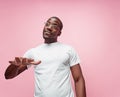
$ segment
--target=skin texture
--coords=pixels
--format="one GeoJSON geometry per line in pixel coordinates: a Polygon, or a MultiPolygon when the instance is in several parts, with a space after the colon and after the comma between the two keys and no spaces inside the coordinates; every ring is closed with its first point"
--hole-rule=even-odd
{"type": "Polygon", "coordinates": [[[15,57],[14,61],[9,61],[10,65],[8,67],[5,72],[5,74],[4,74],[6,79],[10,79],[15,77],[25,70],[27,69],[27,65],[31,64],[36,65],[40,64],[42,62],[40,61],[36,62],[32,59],[25,58],[19,57],[15,57]]]}
{"type": "Polygon", "coordinates": [[[61,32],[61,27],[60,29],[61,24],[60,21],[59,21],[55,18],[52,18],[48,19],[48,20],[45,25],[43,31],[43,38],[45,39],[45,43],[50,43],[57,42],[57,37],[60,36],[61,32]]]}
{"type": "Polygon", "coordinates": [[[81,64],[77,64],[75,65],[70,68],[71,70],[72,75],[74,80],[75,86],[76,97],[86,97],[86,93],[85,82],[82,72],[80,65],[81,64]]]}
{"type": "MultiPolygon", "coordinates": [[[[44,42],[50,44],[48,43],[52,43],[57,42],[58,35],[59,36],[61,35],[62,25],[63,27],[62,23],[59,18],[55,17],[52,17],[48,19],[45,25],[43,30],[43,34],[44,42]]],[[[36,65],[40,64],[41,62],[42,61],[35,62],[34,59],[31,59],[19,57],[14,57],[16,58],[12,61],[9,61],[10,65],[8,67],[5,72],[5,77],[6,79],[10,79],[15,77],[25,70],[27,69],[27,65],[31,64],[36,65]]],[[[80,65],[81,64],[75,64],[74,66],[70,67],[71,72],[74,80],[75,85],[76,97],[86,97],[85,81],[84,79],[80,65]]]]}

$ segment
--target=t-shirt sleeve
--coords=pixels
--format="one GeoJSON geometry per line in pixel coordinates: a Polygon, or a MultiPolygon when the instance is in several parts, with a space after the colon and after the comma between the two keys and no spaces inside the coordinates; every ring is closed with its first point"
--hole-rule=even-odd
{"type": "Polygon", "coordinates": [[[70,56],[70,60],[69,61],[70,67],[71,67],[79,63],[80,63],[80,59],[78,54],[77,53],[74,48],[71,48],[69,51],[70,56]]]}
{"type": "MultiPolygon", "coordinates": [[[[29,50],[26,52],[25,53],[23,56],[25,58],[29,58],[33,59],[32,50],[31,48],[30,50],[29,50]]],[[[29,64],[28,66],[27,64],[27,68],[31,67],[32,65],[33,64],[29,64]]]]}

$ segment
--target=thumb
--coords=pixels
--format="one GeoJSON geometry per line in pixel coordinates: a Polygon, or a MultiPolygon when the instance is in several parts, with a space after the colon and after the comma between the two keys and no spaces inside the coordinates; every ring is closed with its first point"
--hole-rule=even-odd
{"type": "Polygon", "coordinates": [[[31,64],[36,65],[37,65],[41,63],[41,61],[35,61],[37,62],[33,61],[35,62],[30,62],[31,64]]]}

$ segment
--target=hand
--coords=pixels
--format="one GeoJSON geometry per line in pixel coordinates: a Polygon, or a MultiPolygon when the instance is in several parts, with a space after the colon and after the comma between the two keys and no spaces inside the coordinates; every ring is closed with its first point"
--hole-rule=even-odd
{"type": "Polygon", "coordinates": [[[17,66],[24,65],[31,65],[29,64],[37,65],[41,63],[41,61],[39,61],[35,62],[34,59],[25,58],[21,57],[15,57],[15,60],[13,61],[9,61],[9,63],[10,63],[17,66]]]}

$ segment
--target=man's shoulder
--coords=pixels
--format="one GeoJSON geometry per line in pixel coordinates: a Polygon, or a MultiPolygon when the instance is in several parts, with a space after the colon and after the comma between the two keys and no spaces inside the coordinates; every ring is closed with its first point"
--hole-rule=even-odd
{"type": "Polygon", "coordinates": [[[62,43],[61,42],[62,45],[69,48],[73,48],[70,44],[62,43]]]}
{"type": "Polygon", "coordinates": [[[75,48],[69,44],[64,43],[60,43],[62,48],[65,49],[70,50],[75,48]]]}
{"type": "Polygon", "coordinates": [[[43,47],[44,43],[40,44],[30,49],[31,50],[36,50],[42,47],[43,47]]]}
{"type": "Polygon", "coordinates": [[[28,52],[32,52],[36,50],[40,45],[33,47],[31,47],[31,48],[26,51],[28,52]]]}

